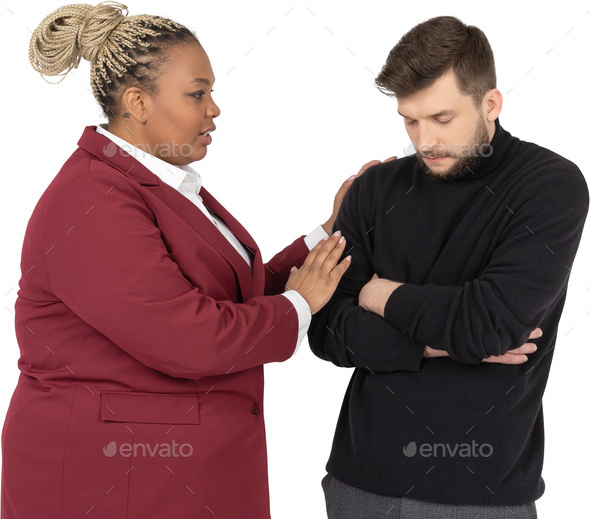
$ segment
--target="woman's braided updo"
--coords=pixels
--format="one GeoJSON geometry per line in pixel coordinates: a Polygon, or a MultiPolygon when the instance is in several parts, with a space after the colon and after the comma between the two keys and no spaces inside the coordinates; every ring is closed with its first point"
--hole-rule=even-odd
{"type": "Polygon", "coordinates": [[[44,18],[32,35],[29,48],[29,59],[32,66],[47,81],[44,76],[66,75],[73,68],[77,68],[82,57],[91,63],[90,79],[93,95],[101,106],[105,115],[110,121],[118,115],[120,96],[131,86],[138,86],[154,95],[158,92],[157,78],[163,73],[166,62],[166,52],[171,46],[198,42],[196,35],[186,27],[167,18],[150,15],[136,15],[127,17],[127,6],[113,1],[104,1],[95,6],[88,4],[74,4],[62,6],[44,18]]]}

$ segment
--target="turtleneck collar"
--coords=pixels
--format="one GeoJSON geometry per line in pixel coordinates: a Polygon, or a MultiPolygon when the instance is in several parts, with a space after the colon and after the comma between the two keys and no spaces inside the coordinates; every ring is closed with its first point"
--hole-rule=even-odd
{"type": "Polygon", "coordinates": [[[495,131],[487,151],[480,158],[475,165],[471,167],[471,171],[458,178],[454,181],[468,181],[477,179],[487,175],[492,172],[497,170],[512,153],[512,151],[519,140],[512,137],[512,135],[501,126],[498,117],[495,121],[495,131]]]}

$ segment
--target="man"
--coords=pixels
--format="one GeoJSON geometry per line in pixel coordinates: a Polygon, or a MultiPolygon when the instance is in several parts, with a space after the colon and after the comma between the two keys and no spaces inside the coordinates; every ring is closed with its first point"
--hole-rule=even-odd
{"type": "Polygon", "coordinates": [[[355,367],[340,414],[323,485],[329,518],[441,518],[536,517],[535,501],[543,494],[543,420],[541,400],[547,380],[570,272],[588,211],[588,188],[583,175],[572,162],[542,147],[513,137],[499,123],[503,95],[497,90],[493,53],[483,32],[452,17],[436,17],[414,27],[393,48],[375,82],[384,93],[394,96],[417,154],[371,167],[350,186],[334,225],[346,238],[352,262],[330,302],[313,318],[308,336],[314,354],[339,366],[355,367]]]}

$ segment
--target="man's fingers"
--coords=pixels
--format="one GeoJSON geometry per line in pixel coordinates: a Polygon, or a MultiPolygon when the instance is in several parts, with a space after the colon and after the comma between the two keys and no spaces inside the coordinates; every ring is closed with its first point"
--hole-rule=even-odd
{"type": "Polygon", "coordinates": [[[483,359],[482,363],[483,362],[492,363],[497,363],[515,365],[521,364],[525,363],[528,359],[527,355],[519,354],[510,354],[509,353],[499,356],[493,356],[483,359]]]}
{"type": "Polygon", "coordinates": [[[537,349],[537,345],[533,343],[525,343],[525,344],[515,349],[511,350],[508,351],[507,354],[529,354],[533,353],[538,350],[537,349]]]}
{"type": "Polygon", "coordinates": [[[529,339],[536,339],[542,336],[542,330],[539,328],[534,329],[529,336],[529,339]]]}

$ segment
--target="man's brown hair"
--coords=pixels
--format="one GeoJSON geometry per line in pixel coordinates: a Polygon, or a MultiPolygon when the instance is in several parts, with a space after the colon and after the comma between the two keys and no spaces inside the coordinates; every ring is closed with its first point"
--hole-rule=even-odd
{"type": "Polygon", "coordinates": [[[384,65],[375,82],[381,92],[401,98],[411,95],[430,86],[451,68],[455,73],[460,91],[471,96],[474,104],[478,108],[487,91],[496,87],[496,77],[493,53],[485,34],[478,27],[466,25],[457,18],[450,16],[441,16],[430,19],[415,26],[403,36],[390,52],[384,65]]]}

